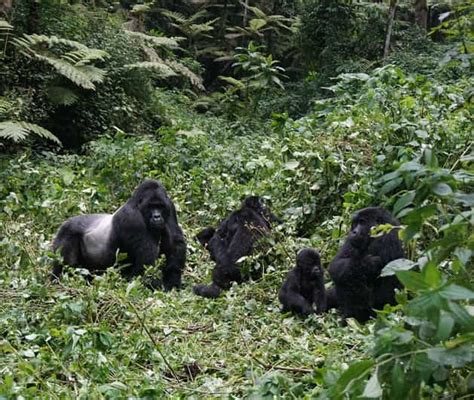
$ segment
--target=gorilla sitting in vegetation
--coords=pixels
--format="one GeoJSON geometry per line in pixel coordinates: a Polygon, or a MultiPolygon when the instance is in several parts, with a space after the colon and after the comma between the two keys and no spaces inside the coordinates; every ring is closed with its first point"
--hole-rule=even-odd
{"type": "Polygon", "coordinates": [[[198,241],[209,250],[211,258],[216,264],[212,273],[212,283],[208,285],[198,285],[194,287],[194,292],[198,295],[210,298],[217,298],[222,290],[230,287],[232,282],[242,282],[241,272],[236,263],[241,257],[251,255],[255,249],[257,241],[271,232],[271,222],[279,222],[278,218],[264,206],[260,197],[253,196],[245,199],[240,209],[233,212],[221,222],[217,230],[211,227],[206,228],[197,235],[198,241]]]}
{"type": "Polygon", "coordinates": [[[392,217],[390,213],[384,209],[376,207],[370,207],[358,211],[353,217],[351,230],[345,242],[329,266],[329,273],[335,285],[335,289],[328,292],[327,296],[332,304],[336,303],[342,314],[344,320],[350,317],[354,317],[360,322],[364,322],[374,315],[373,309],[382,309],[385,304],[395,304],[395,289],[402,287],[396,276],[380,277],[381,271],[389,261],[405,257],[401,242],[398,237],[398,229],[393,229],[379,237],[371,237],[370,232],[372,227],[383,224],[399,225],[399,221],[392,217]]]}
{"type": "Polygon", "coordinates": [[[296,261],[296,267],[289,271],[286,280],[280,290],[279,295],[279,299],[282,305],[282,312],[289,311],[306,316],[314,312],[313,305],[316,304],[316,312],[319,314],[326,311],[326,295],[325,291],[323,271],[321,267],[320,257],[317,251],[309,248],[305,248],[298,253],[296,261]]]}
{"type": "MultiPolygon", "coordinates": [[[[160,255],[165,254],[166,262],[162,272],[162,285],[165,290],[180,287],[182,271],[184,267],[186,256],[186,245],[182,231],[178,223],[174,205],[167,195],[163,186],[155,180],[145,180],[134,192],[129,200],[113,214],[91,214],[72,217],[62,224],[53,243],[53,251],[59,250],[65,264],[74,267],[81,266],[90,270],[103,270],[115,264],[117,250],[127,254],[125,262],[127,266],[122,270],[125,276],[132,277],[142,274],[144,270],[144,265],[152,265],[160,255]]],[[[63,263],[56,262],[53,272],[53,277],[59,277],[63,269],[63,263]]],[[[160,285],[158,279],[152,286],[160,285]]]]}

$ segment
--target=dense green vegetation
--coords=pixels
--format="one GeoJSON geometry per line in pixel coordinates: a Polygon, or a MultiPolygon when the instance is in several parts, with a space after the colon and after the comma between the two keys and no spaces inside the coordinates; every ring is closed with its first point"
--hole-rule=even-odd
{"type": "MultiPolygon", "coordinates": [[[[376,2],[326,1],[120,1],[35,2],[2,0],[0,4],[0,294],[0,398],[298,398],[469,399],[474,393],[474,186],[472,36],[473,7],[467,1],[430,5],[431,17],[418,27],[420,2],[376,2]],[[51,239],[64,219],[82,213],[113,212],[145,177],[161,180],[175,204],[189,247],[182,291],[152,292],[138,279],[126,282],[114,267],[88,284],[83,276],[87,271],[69,269],[58,285],[47,281],[55,255],[50,252],[51,239]],[[379,312],[377,320],[361,326],[352,320],[343,328],[335,311],[306,319],[280,313],[277,292],[299,249],[314,246],[327,266],[344,239],[353,212],[368,205],[384,206],[400,219],[407,258],[390,265],[386,273],[395,273],[406,288],[396,296],[399,304],[379,312]],[[249,194],[262,194],[285,223],[277,227],[264,253],[241,260],[243,271],[263,270],[261,278],[232,288],[215,301],[195,296],[191,286],[209,280],[213,262],[193,238],[200,229],[223,218],[249,194]],[[389,3],[397,8],[387,57],[383,58],[389,3]]],[[[159,274],[159,265],[149,267],[146,274],[159,274]]]]}

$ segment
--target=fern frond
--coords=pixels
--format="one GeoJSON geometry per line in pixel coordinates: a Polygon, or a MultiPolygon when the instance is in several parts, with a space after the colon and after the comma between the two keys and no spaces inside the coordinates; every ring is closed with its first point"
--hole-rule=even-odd
{"type": "Polygon", "coordinates": [[[182,24],[184,24],[188,22],[188,20],[183,14],[176,12],[167,10],[165,10],[161,12],[163,15],[176,22],[182,24]]]}
{"type": "Polygon", "coordinates": [[[89,64],[92,61],[101,60],[99,61],[104,61],[105,57],[108,55],[105,51],[97,49],[92,49],[86,48],[88,49],[82,49],[71,51],[61,55],[61,59],[62,58],[76,65],[76,66],[89,64]]]}
{"type": "Polygon", "coordinates": [[[48,88],[47,93],[48,97],[52,103],[59,105],[69,106],[75,103],[79,98],[73,91],[67,88],[59,86],[52,86],[48,88]]]}
{"type": "Polygon", "coordinates": [[[161,77],[165,77],[176,76],[177,74],[167,65],[163,63],[154,61],[149,61],[145,62],[140,62],[126,65],[123,67],[130,69],[152,69],[158,71],[161,77]]]}
{"type": "Polygon", "coordinates": [[[161,37],[153,36],[142,33],[125,30],[126,34],[132,37],[135,37],[151,43],[155,45],[160,46],[171,48],[179,48],[179,42],[186,38],[180,37],[161,37]]]}
{"type": "Polygon", "coordinates": [[[55,45],[65,45],[74,48],[87,50],[88,47],[79,42],[71,40],[60,38],[56,36],[50,36],[34,34],[30,35],[25,35],[21,38],[17,39],[22,39],[28,43],[30,47],[40,44],[45,44],[49,47],[53,47],[55,45]]]}
{"type": "Polygon", "coordinates": [[[131,12],[134,13],[142,13],[146,12],[150,10],[150,6],[147,4],[135,4],[132,9],[131,12]]]}
{"type": "Polygon", "coordinates": [[[68,62],[66,60],[54,58],[36,54],[37,58],[44,61],[54,67],[58,73],[70,80],[77,85],[86,89],[96,90],[94,83],[99,83],[103,82],[105,75],[104,71],[96,67],[89,65],[82,65],[78,66],[72,65],[68,62]]]}
{"type": "MultiPolygon", "coordinates": [[[[198,20],[203,17],[207,16],[208,14],[207,10],[203,9],[195,13],[191,16],[190,16],[188,20],[191,24],[192,23],[198,20]]],[[[216,18],[216,20],[218,19],[220,18],[216,18]]]]}
{"type": "Polygon", "coordinates": [[[6,97],[2,96],[0,96],[0,117],[1,117],[7,114],[8,112],[12,107],[12,102],[7,99],[6,97]]]}
{"type": "Polygon", "coordinates": [[[0,20],[0,31],[5,30],[5,31],[9,31],[13,29],[13,26],[6,21],[4,20],[0,20]]]}
{"type": "Polygon", "coordinates": [[[17,143],[23,141],[27,138],[30,133],[33,133],[37,135],[42,138],[50,140],[60,145],[62,144],[57,137],[49,131],[45,129],[38,125],[31,123],[23,121],[5,121],[0,123],[0,138],[10,140],[17,143]]]}
{"type": "Polygon", "coordinates": [[[165,62],[175,71],[189,79],[192,85],[203,91],[205,90],[205,87],[204,87],[202,78],[193,72],[188,68],[182,64],[176,61],[172,60],[166,60],[165,62]]]}

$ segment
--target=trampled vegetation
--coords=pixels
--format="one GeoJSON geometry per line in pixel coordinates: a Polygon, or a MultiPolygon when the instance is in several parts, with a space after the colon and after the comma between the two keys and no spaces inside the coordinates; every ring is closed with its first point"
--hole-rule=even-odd
{"type": "MultiPolygon", "coordinates": [[[[425,2],[275,1],[110,1],[36,2],[2,0],[0,6],[1,77],[0,82],[0,332],[0,398],[299,398],[468,399],[474,394],[474,215],[472,30],[473,8],[468,2],[429,3],[430,15],[423,15],[425,2]],[[58,284],[48,281],[54,258],[50,243],[62,221],[76,214],[114,212],[146,177],[160,180],[174,203],[189,247],[181,291],[150,291],[139,278],[128,282],[115,267],[88,283],[86,270],[69,268],[58,284]],[[377,319],[362,325],[351,319],[344,327],[336,310],[306,318],[281,313],[277,293],[300,248],[315,247],[327,267],[345,238],[352,213],[370,205],[383,206],[399,219],[407,259],[392,263],[387,273],[395,273],[406,288],[397,294],[398,304],[378,312],[377,319]],[[262,195],[283,222],[275,228],[262,254],[247,257],[238,263],[247,275],[259,270],[260,276],[232,288],[213,301],[194,295],[192,285],[209,281],[214,262],[193,237],[204,227],[217,224],[248,195],[262,195]]],[[[148,276],[160,275],[160,262],[146,270],[148,276]]]]}

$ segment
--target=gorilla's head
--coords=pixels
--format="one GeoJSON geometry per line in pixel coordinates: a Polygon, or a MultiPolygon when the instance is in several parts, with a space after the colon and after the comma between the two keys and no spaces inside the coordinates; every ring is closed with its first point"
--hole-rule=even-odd
{"type": "Polygon", "coordinates": [[[146,180],[140,185],[139,185],[130,199],[139,210],[148,228],[157,231],[162,230],[165,226],[171,212],[171,203],[163,186],[158,181],[152,180],[146,180]]]}
{"type": "Polygon", "coordinates": [[[321,269],[320,255],[315,249],[306,248],[301,250],[298,254],[296,259],[297,267],[305,277],[314,278],[319,277],[322,272],[321,269]]]}
{"type": "Polygon", "coordinates": [[[373,238],[370,235],[371,228],[381,224],[387,224],[398,225],[398,221],[392,217],[388,211],[379,207],[369,207],[359,211],[353,216],[351,230],[348,236],[348,239],[353,247],[363,250],[367,248],[373,238]]]}
{"type": "Polygon", "coordinates": [[[281,223],[282,221],[272,213],[266,205],[263,198],[259,196],[249,196],[243,200],[242,204],[242,208],[247,207],[245,208],[250,208],[254,210],[259,214],[267,221],[269,225],[272,223],[281,223]]]}

